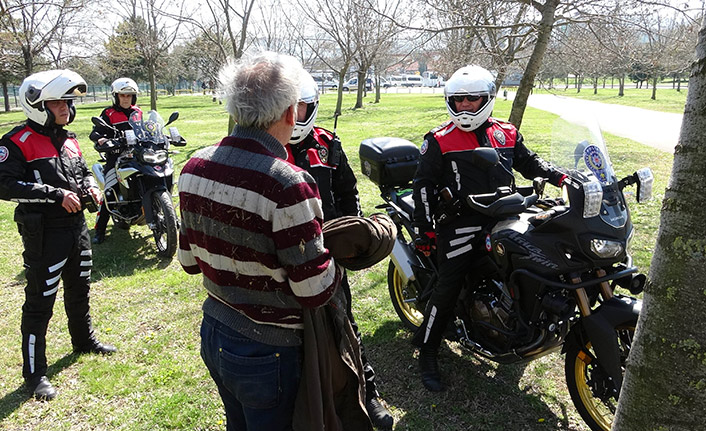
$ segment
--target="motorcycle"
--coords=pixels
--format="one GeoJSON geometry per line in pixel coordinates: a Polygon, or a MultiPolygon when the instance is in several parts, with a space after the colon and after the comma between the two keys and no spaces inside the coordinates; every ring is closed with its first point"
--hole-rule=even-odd
{"type": "Polygon", "coordinates": [[[127,229],[134,225],[147,225],[151,230],[156,244],[158,257],[171,258],[176,252],[178,237],[178,221],[172,200],[173,178],[173,162],[169,155],[171,145],[183,147],[187,143],[175,127],[170,127],[168,136],[163,133],[163,129],[178,118],[178,112],[173,112],[166,124],[157,111],[150,111],[144,115],[140,112],[134,112],[128,120],[132,130],[119,131],[98,117],[92,117],[93,124],[113,131],[115,138],[94,147],[98,152],[112,152],[117,156],[115,164],[104,172],[102,164],[97,163],[92,166],[92,171],[103,193],[105,206],[116,226],[127,229]]]}
{"type": "MultiPolygon", "coordinates": [[[[550,162],[565,173],[561,198],[543,199],[544,179],[536,178],[531,186],[500,187],[493,193],[466,196],[454,199],[447,189],[440,192],[445,212],[437,215],[437,223],[456,216],[459,208],[466,206],[493,219],[495,224],[482,236],[486,239],[486,254],[471,267],[456,305],[453,326],[456,340],[469,351],[501,364],[526,362],[559,350],[565,354],[565,379],[573,402],[584,421],[595,431],[610,431],[642,301],[613,291],[619,286],[638,296],[647,279],[633,265],[627,248],[634,231],[623,188],[637,184],[637,201],[642,202],[651,198],[653,178],[650,168],[644,168],[620,180],[616,178],[598,125],[580,119],[560,118],[554,126],[550,162]]],[[[399,232],[388,267],[388,287],[394,309],[405,327],[413,331],[421,325],[426,304],[438,278],[436,257],[416,251],[412,218],[414,205],[410,183],[415,172],[419,151],[414,143],[398,138],[372,138],[361,142],[360,155],[363,173],[379,187],[384,204],[380,205],[395,222],[399,232]]],[[[474,165],[483,170],[498,163],[498,154],[493,148],[474,149],[474,165]]]]}

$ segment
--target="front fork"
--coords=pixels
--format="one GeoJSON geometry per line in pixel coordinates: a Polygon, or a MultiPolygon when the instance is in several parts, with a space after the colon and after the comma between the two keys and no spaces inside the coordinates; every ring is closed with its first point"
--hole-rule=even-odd
{"type": "MultiPolygon", "coordinates": [[[[612,391],[617,399],[622,383],[623,374],[616,328],[623,325],[636,325],[641,305],[640,301],[634,298],[620,297],[615,296],[607,280],[599,284],[600,294],[603,300],[601,305],[594,310],[591,309],[589,300],[585,288],[579,288],[574,291],[581,317],[581,323],[588,339],[591,343],[597,361],[607,373],[614,386],[612,391]]],[[[607,274],[604,269],[597,269],[595,274],[599,279],[607,274]]],[[[573,284],[581,283],[580,277],[576,276],[571,279],[573,284]]],[[[585,341],[578,341],[583,348],[585,341]]]]}

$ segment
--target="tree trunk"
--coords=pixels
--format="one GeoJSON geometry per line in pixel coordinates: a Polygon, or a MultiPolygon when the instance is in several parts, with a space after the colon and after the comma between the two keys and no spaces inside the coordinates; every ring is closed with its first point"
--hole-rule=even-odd
{"type": "Polygon", "coordinates": [[[706,171],[706,136],[703,132],[706,128],[706,21],[704,21],[697,47],[697,61],[692,64],[688,94],[679,141],[676,147],[671,178],[662,203],[660,227],[636,335],[629,359],[625,378],[613,427],[613,431],[654,430],[687,431],[703,429],[706,418],[706,319],[702,318],[706,305],[706,227],[703,199],[699,190],[703,189],[702,173],[706,171]]]}
{"type": "Polygon", "coordinates": [[[366,83],[366,74],[365,70],[361,71],[360,70],[357,72],[358,84],[356,102],[354,109],[363,108],[363,96],[365,91],[366,83]]]}
{"type": "Polygon", "coordinates": [[[334,115],[341,115],[343,85],[345,81],[345,74],[349,64],[346,64],[344,69],[343,67],[340,72],[338,77],[337,100],[336,107],[334,115]]]}
{"type": "Polygon", "coordinates": [[[658,77],[654,77],[653,79],[653,83],[651,100],[656,100],[657,79],[657,78],[658,77]]]}
{"type": "Polygon", "coordinates": [[[618,95],[619,97],[623,97],[624,96],[625,84],[625,77],[623,76],[622,75],[619,79],[619,91],[618,95]]]}
{"type": "Polygon", "coordinates": [[[150,84],[150,102],[151,110],[157,110],[157,99],[156,86],[155,69],[154,64],[151,59],[148,63],[148,77],[150,84]]]}
{"type": "Polygon", "coordinates": [[[11,108],[10,107],[8,88],[7,80],[3,80],[2,83],[2,90],[4,102],[4,108],[5,112],[9,112],[11,108]]]}
{"type": "Polygon", "coordinates": [[[542,18],[539,25],[537,40],[523,75],[516,95],[512,107],[509,122],[513,124],[519,129],[521,125],[522,120],[529,96],[534,84],[534,81],[542,63],[543,58],[547,48],[555,19],[555,13],[560,0],[547,0],[541,9],[542,18]]]}
{"type": "Polygon", "coordinates": [[[381,83],[380,77],[377,73],[375,76],[375,99],[374,103],[379,103],[381,99],[381,89],[380,91],[381,83]]]}

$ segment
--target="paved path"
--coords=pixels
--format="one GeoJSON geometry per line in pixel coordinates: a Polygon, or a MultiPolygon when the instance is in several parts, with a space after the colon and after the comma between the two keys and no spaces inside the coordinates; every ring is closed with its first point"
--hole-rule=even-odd
{"type": "MultiPolygon", "coordinates": [[[[624,137],[668,152],[673,153],[679,137],[683,114],[665,113],[621,105],[603,103],[547,94],[532,94],[527,102],[529,106],[560,115],[568,111],[584,111],[594,116],[598,121],[602,130],[618,136],[624,137]]],[[[509,98],[514,98],[514,92],[508,94],[509,98]]]]}

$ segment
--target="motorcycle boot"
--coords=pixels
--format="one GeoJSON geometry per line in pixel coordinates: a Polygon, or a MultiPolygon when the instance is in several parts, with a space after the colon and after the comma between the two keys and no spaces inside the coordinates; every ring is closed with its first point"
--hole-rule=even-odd
{"type": "Polygon", "coordinates": [[[422,382],[426,389],[433,392],[440,392],[446,390],[442,382],[438,364],[438,353],[444,333],[446,329],[449,319],[445,313],[439,313],[436,306],[431,306],[425,317],[424,321],[413,337],[412,342],[414,345],[420,348],[419,362],[422,382]]]}
{"type": "Polygon", "coordinates": [[[111,355],[117,351],[116,347],[112,345],[102,343],[92,336],[90,340],[86,343],[78,346],[74,345],[73,351],[78,354],[92,353],[94,354],[111,355]]]}
{"type": "Polygon", "coordinates": [[[48,401],[54,399],[56,396],[57,392],[46,376],[40,376],[40,377],[29,380],[26,381],[26,386],[32,393],[35,398],[39,400],[44,400],[48,401]]]}

